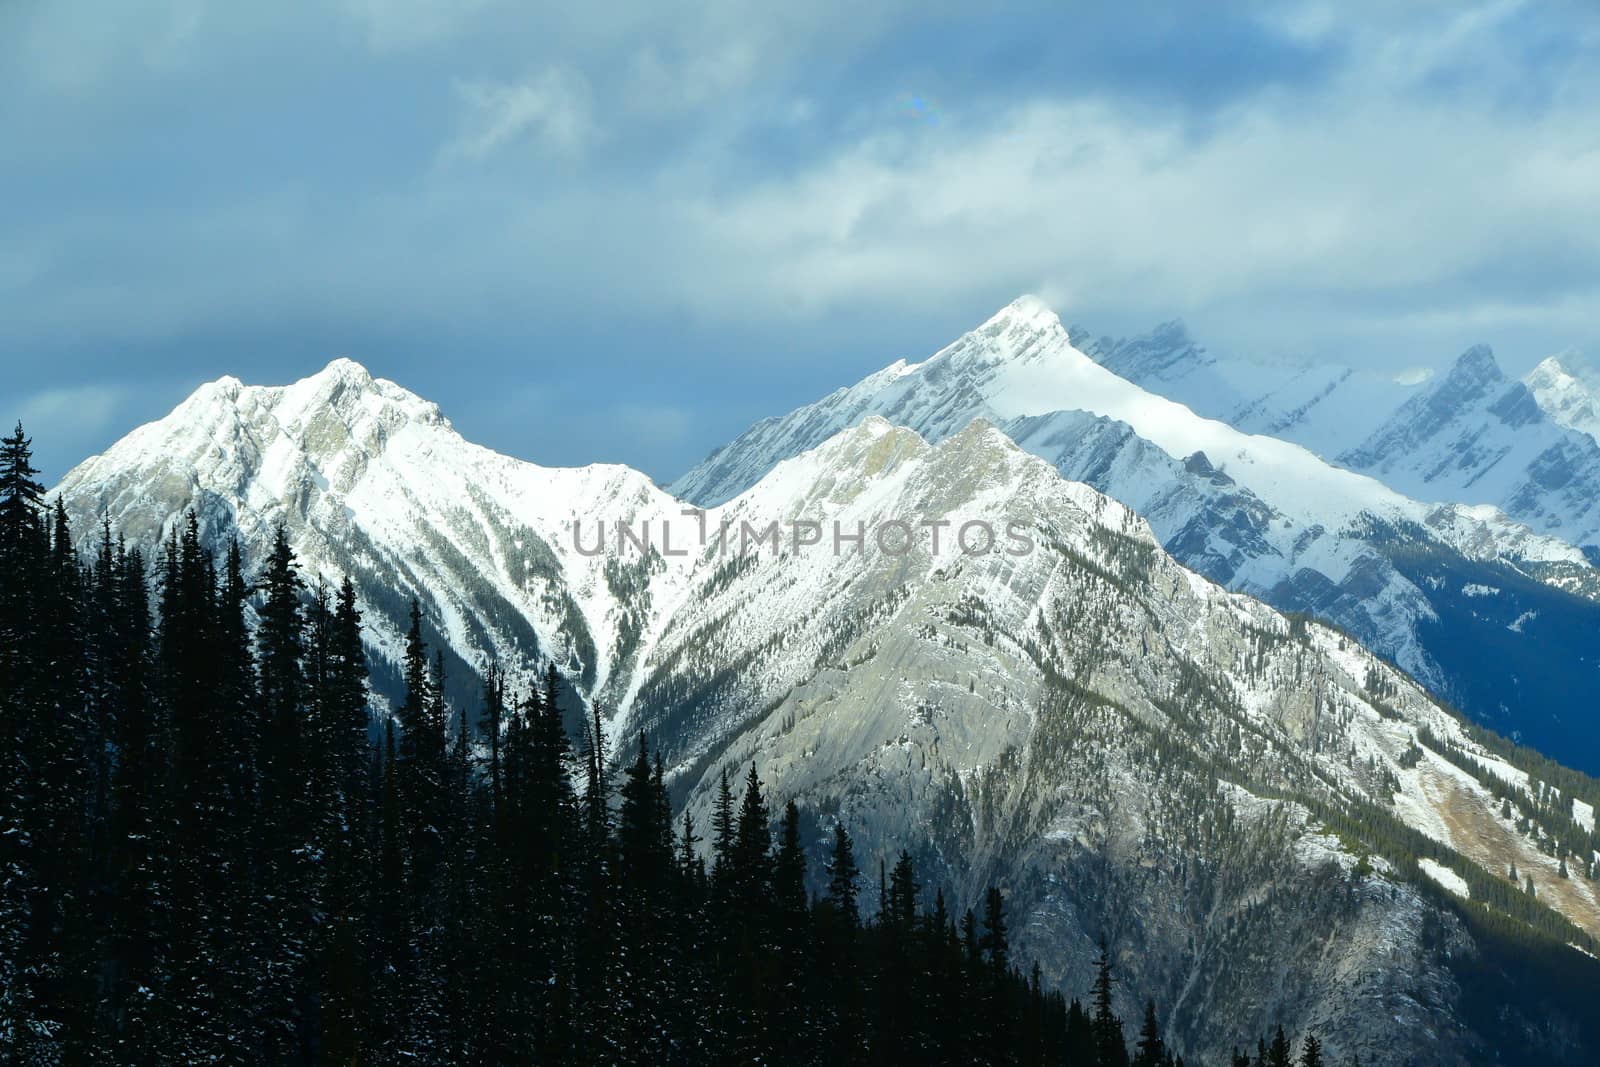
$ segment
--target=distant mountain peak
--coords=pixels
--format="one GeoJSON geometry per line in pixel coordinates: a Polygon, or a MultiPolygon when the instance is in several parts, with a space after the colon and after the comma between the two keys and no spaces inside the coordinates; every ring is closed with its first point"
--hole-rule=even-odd
{"type": "Polygon", "coordinates": [[[1175,344],[1187,344],[1191,340],[1187,325],[1181,318],[1176,318],[1158,324],[1150,333],[1150,337],[1154,340],[1167,342],[1175,344]]]}
{"type": "Polygon", "coordinates": [[[1008,304],[1004,312],[1008,312],[1018,316],[1031,318],[1048,317],[1055,318],[1055,313],[1043,299],[1033,294],[1022,294],[1008,304]]]}
{"type": "Polygon", "coordinates": [[[1131,338],[1095,337],[1084,327],[1074,326],[1070,333],[1073,345],[1096,362],[1119,376],[1142,385],[1148,382],[1167,382],[1182,378],[1214,362],[1206,349],[1194,340],[1185,322],[1176,318],[1161,323],[1146,333],[1131,338]]]}
{"type": "Polygon", "coordinates": [[[449,425],[437,405],[388,380],[374,377],[362,363],[340,356],[312,374],[283,386],[247,385],[231,374],[201,385],[179,406],[185,417],[175,420],[179,426],[195,418],[252,417],[260,410],[270,411],[281,428],[293,435],[310,423],[331,416],[346,424],[373,419],[390,426],[412,421],[449,425]]]}
{"type": "Polygon", "coordinates": [[[1575,350],[1570,349],[1545,358],[1522,381],[1547,419],[1565,428],[1586,434],[1600,442],[1600,370],[1587,357],[1575,350]]]}
{"type": "Polygon", "coordinates": [[[1498,364],[1492,349],[1489,345],[1480,343],[1467,348],[1456,360],[1448,372],[1437,380],[1436,391],[1453,390],[1465,387],[1481,390],[1489,386],[1502,383],[1507,380],[1498,364]]]}
{"type": "Polygon", "coordinates": [[[1024,330],[1030,332],[1060,331],[1065,337],[1066,331],[1057,314],[1040,297],[1025,294],[1012,301],[993,315],[974,332],[987,333],[999,330],[1024,330]]]}
{"type": "Polygon", "coordinates": [[[1523,381],[1531,386],[1536,377],[1559,374],[1567,376],[1592,390],[1600,390],[1600,366],[1586,354],[1575,348],[1570,348],[1544,358],[1523,381]]]}

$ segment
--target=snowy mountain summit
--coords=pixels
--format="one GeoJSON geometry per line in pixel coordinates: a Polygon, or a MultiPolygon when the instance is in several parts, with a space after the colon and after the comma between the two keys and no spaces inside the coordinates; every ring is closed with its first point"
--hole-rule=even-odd
{"type": "MultiPolygon", "coordinates": [[[[1522,649],[1538,641],[1524,627],[1568,626],[1574,606],[1560,585],[1591,572],[1584,554],[1572,545],[1517,523],[1494,506],[1414,501],[1376,479],[1328,462],[1306,447],[1268,435],[1247,433],[1122,378],[1111,367],[1183,380],[1214,366],[1175,324],[1142,343],[1092,346],[1100,361],[1077,348],[1056,315],[1036,298],[1024,296],[922,363],[895,362],[859,382],[781,417],[759,423],[674,483],[672,492],[698,503],[716,503],[740,493],[779,461],[872,414],[940,440],[978,416],[991,420],[1027,450],[1051,462],[1064,477],[1089,484],[1143,514],[1166,549],[1203,575],[1287,609],[1329,618],[1501,729],[1554,740],[1562,731],[1548,701],[1513,692],[1505,677],[1481,673],[1486,656],[1503,663],[1524,662],[1522,649]],[[1515,613],[1479,615],[1457,611],[1451,603],[1468,583],[1509,591],[1498,605],[1515,613]],[[1460,627],[1436,625],[1446,614],[1460,627]]],[[[1586,741],[1600,765],[1600,744],[1586,741]]]]}
{"type": "Polygon", "coordinates": [[[227,377],[201,387],[169,416],[139,429],[68,473],[56,491],[72,511],[97,526],[102,516],[133,543],[150,545],[167,537],[190,508],[213,537],[237,533],[250,556],[260,558],[279,524],[285,527],[306,571],[332,581],[349,574],[365,592],[384,591],[369,608],[370,636],[386,657],[397,660],[406,606],[395,597],[418,595],[454,650],[472,649],[513,662],[547,653],[602,689],[611,669],[606,629],[614,624],[615,602],[597,561],[574,551],[571,520],[607,508],[621,519],[665,509],[672,502],[643,475],[626,467],[545,468],[502,456],[463,440],[435,405],[343,358],[310,377],[285,387],[253,387],[227,377]]]}
{"type": "Polygon", "coordinates": [[[1546,358],[1522,379],[1548,418],[1565,428],[1586,434],[1600,443],[1600,370],[1577,352],[1566,352],[1546,358]]]}

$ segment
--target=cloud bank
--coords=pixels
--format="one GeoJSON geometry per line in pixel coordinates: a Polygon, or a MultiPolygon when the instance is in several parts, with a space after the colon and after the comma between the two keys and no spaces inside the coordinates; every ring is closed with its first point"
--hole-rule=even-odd
{"type": "Polygon", "coordinates": [[[224,371],[270,381],[312,369],[338,350],[441,400],[464,430],[533,460],[625,459],[668,477],[755,416],[786,408],[901,355],[919,356],[1023,290],[1041,293],[1069,320],[1120,333],[1181,315],[1210,347],[1404,370],[1440,365],[1477,340],[1493,343],[1514,372],[1559,348],[1600,349],[1600,73],[1600,12],[1585,3],[1239,4],[1064,12],[1055,5],[1011,4],[976,15],[951,5],[818,5],[783,11],[734,1],[539,12],[490,0],[446,4],[361,0],[318,9],[213,8],[174,0],[104,18],[72,1],[0,9],[0,131],[28,151],[1,175],[0,354],[20,367],[24,395],[92,386],[137,364],[170,395],[224,371]],[[536,385],[555,405],[536,426],[473,394],[470,380],[536,385]],[[575,405],[610,416],[603,430],[568,426],[561,414],[575,405]]]}

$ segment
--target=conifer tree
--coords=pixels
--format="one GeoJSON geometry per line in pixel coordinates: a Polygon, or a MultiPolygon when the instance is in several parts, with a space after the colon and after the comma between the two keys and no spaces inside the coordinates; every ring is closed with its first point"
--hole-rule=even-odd
{"type": "Polygon", "coordinates": [[[721,772],[716,796],[713,802],[712,827],[713,875],[720,887],[725,889],[732,873],[735,835],[734,802],[725,766],[721,772]]]}
{"type": "Polygon", "coordinates": [[[997,974],[1003,975],[1009,971],[1009,938],[1004,913],[1003,897],[999,888],[991,886],[986,892],[984,915],[984,934],[981,947],[990,966],[997,974]]]}
{"type": "Polygon", "coordinates": [[[0,1050],[20,1059],[59,1056],[59,1019],[50,1001],[60,962],[39,956],[47,948],[39,931],[39,910],[47,907],[51,887],[34,846],[47,831],[35,782],[27,769],[40,754],[43,695],[40,688],[46,665],[39,636],[30,624],[46,596],[44,562],[50,548],[39,512],[43,490],[32,462],[31,442],[19,421],[13,434],[0,441],[0,776],[0,925],[0,1043],[0,1050]]]}
{"type": "Polygon", "coordinates": [[[1101,1067],[1127,1067],[1128,1059],[1121,1021],[1115,1015],[1112,1004],[1112,996],[1115,983],[1109,948],[1103,939],[1095,964],[1095,978],[1092,989],[1093,1007],[1093,1023],[1098,1061],[1101,1067]]]}
{"type": "Polygon", "coordinates": [[[770,870],[769,855],[771,844],[769,812],[762,793],[760,780],[753,763],[749,769],[736,823],[731,866],[733,887],[737,906],[746,917],[754,917],[763,913],[770,898],[770,870]]]}
{"type": "Polygon", "coordinates": [[[1133,1067],[1164,1067],[1168,1059],[1168,1052],[1162,1038],[1153,1000],[1148,999],[1133,1062],[1133,1067]]]}
{"type": "Polygon", "coordinates": [[[797,929],[804,924],[807,907],[807,901],[804,881],[806,861],[801,839],[799,807],[791,800],[785,804],[779,832],[779,842],[773,866],[773,898],[776,910],[784,919],[784,927],[789,938],[797,936],[797,929]]]}
{"type": "Polygon", "coordinates": [[[1293,1067],[1291,1047],[1285,1035],[1283,1028],[1280,1024],[1276,1030],[1274,1038],[1267,1051],[1265,1063],[1269,1067],[1293,1067]]]}
{"type": "Polygon", "coordinates": [[[859,921],[858,892],[859,869],[854,858],[852,838],[843,822],[835,825],[833,849],[828,867],[829,879],[827,893],[827,903],[847,926],[853,926],[859,921]]]}
{"type": "Polygon", "coordinates": [[[703,839],[695,833],[695,823],[691,812],[685,809],[681,824],[681,831],[678,838],[678,868],[683,884],[691,889],[704,878],[704,865],[695,846],[703,839]]]}
{"type": "Polygon", "coordinates": [[[908,929],[915,918],[918,894],[920,890],[911,856],[908,851],[902,849],[890,874],[887,907],[892,921],[908,929]]]}
{"type": "Polygon", "coordinates": [[[319,834],[329,867],[323,904],[327,917],[320,943],[321,982],[325,993],[321,1009],[320,1043],[330,1062],[352,1062],[361,1056],[363,1025],[370,1007],[371,990],[365,965],[374,949],[367,917],[368,883],[373,862],[368,739],[370,716],[367,704],[365,652],[361,642],[361,614],[352,582],[346,577],[339,588],[331,617],[325,620],[323,690],[318,701],[318,734],[325,770],[327,798],[319,834]]]}
{"type": "Polygon", "coordinates": [[[807,930],[810,919],[805,885],[806,857],[802,846],[799,808],[791,799],[785,805],[779,831],[779,842],[773,864],[772,900],[775,917],[774,933],[780,968],[779,976],[780,994],[785,1004],[785,1029],[789,1030],[800,1024],[804,982],[809,962],[807,930]]]}
{"type": "Polygon", "coordinates": [[[261,822],[262,878],[268,887],[267,906],[253,911],[258,950],[247,989],[251,1008],[262,1017],[269,1059],[284,1063],[300,1057],[311,1041],[303,971],[309,964],[311,929],[321,908],[320,882],[322,867],[305,862],[314,844],[306,788],[309,779],[305,730],[305,623],[301,600],[304,590],[284,528],[278,527],[259,587],[264,595],[256,634],[260,709],[261,822]]]}
{"type": "Polygon", "coordinates": [[[32,443],[19,420],[11,435],[0,440],[0,547],[13,551],[28,538],[38,536],[39,511],[45,488],[36,478],[40,472],[32,465],[32,443]]]}

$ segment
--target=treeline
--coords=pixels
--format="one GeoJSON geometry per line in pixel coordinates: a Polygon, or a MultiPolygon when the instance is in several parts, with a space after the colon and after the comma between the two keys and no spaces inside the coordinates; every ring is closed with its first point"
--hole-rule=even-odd
{"type": "MultiPolygon", "coordinates": [[[[796,805],[772,812],[752,766],[737,797],[724,775],[708,828],[670,813],[660,759],[641,736],[613,759],[597,713],[574,746],[563,729],[561,680],[552,669],[533,693],[514,699],[491,668],[475,715],[446,703],[443,656],[430,656],[415,603],[401,667],[407,697],[378,730],[369,711],[360,609],[352,586],[307,588],[282,533],[257,574],[232,544],[219,562],[202,544],[194,516],[148,561],[104,528],[91,559],[80,559],[63,509],[47,509],[22,429],[0,444],[0,1052],[6,1063],[416,1064],[929,1062],[1158,1067],[1179,1062],[1164,1045],[1153,1004],[1130,1048],[1112,1004],[1111,956],[1102,950],[1089,1003],[1071,1002],[1013,959],[1003,895],[991,888],[979,915],[951,913],[941,892],[927,893],[906,853],[881,880],[871,908],[845,825],[833,826],[823,892],[812,895],[796,805]]],[[[1293,1060],[1281,1034],[1244,1063],[1284,1067],[1293,1060]]],[[[1315,1039],[1306,1040],[1304,1063],[1321,1063],[1315,1039]]]]}

